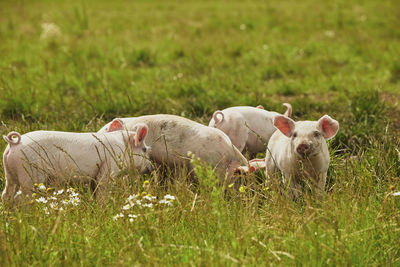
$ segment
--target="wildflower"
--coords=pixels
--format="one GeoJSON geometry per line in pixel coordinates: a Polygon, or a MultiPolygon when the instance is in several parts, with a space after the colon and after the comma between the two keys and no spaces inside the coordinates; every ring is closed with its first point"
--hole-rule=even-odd
{"type": "Polygon", "coordinates": [[[44,207],[43,209],[46,215],[49,215],[50,213],[47,207],[44,207]]]}
{"type": "Polygon", "coordinates": [[[137,198],[137,196],[135,193],[134,195],[130,195],[127,199],[127,202],[131,202],[133,200],[137,198]]]}
{"type": "Polygon", "coordinates": [[[400,191],[398,192],[392,193],[392,196],[400,196],[400,191]]]}
{"type": "Polygon", "coordinates": [[[36,202],[41,203],[46,203],[49,201],[45,198],[43,197],[39,197],[41,198],[36,199],[36,202]]]}
{"type": "Polygon", "coordinates": [[[151,208],[153,207],[153,204],[151,203],[146,203],[142,205],[142,207],[146,207],[151,208]]]}
{"type": "Polygon", "coordinates": [[[42,30],[42,34],[41,32],[40,38],[44,40],[49,39],[53,39],[60,36],[61,35],[61,31],[59,27],[56,24],[52,23],[43,23],[41,24],[42,30]]]}
{"type": "Polygon", "coordinates": [[[75,192],[71,192],[69,195],[70,198],[74,198],[78,196],[79,194],[75,192]]]}
{"type": "Polygon", "coordinates": [[[235,183],[232,183],[228,185],[228,188],[232,188],[234,184],[235,183]]]}
{"type": "Polygon", "coordinates": [[[154,200],[153,199],[153,198],[148,196],[148,195],[144,196],[143,199],[150,201],[154,200]]]}
{"type": "Polygon", "coordinates": [[[170,206],[173,204],[169,201],[164,199],[162,200],[161,200],[157,203],[161,204],[165,204],[169,206],[170,206]]]}
{"type": "Polygon", "coordinates": [[[33,193],[32,196],[34,198],[38,195],[35,193],[33,193]]]}
{"type": "Polygon", "coordinates": [[[46,189],[46,188],[43,183],[41,183],[38,185],[38,189],[42,191],[45,191],[46,189]]]}
{"type": "Polygon", "coordinates": [[[243,185],[239,187],[239,192],[243,193],[244,191],[245,193],[245,187],[243,185]]]}
{"type": "Polygon", "coordinates": [[[15,198],[23,193],[22,192],[21,190],[18,190],[15,195],[14,198],[15,198]]]}
{"type": "Polygon", "coordinates": [[[122,209],[124,210],[128,210],[132,207],[131,206],[130,204],[126,204],[125,207],[124,205],[122,209]]]}
{"type": "Polygon", "coordinates": [[[120,218],[124,217],[124,214],[122,213],[118,213],[120,214],[116,214],[113,218],[114,222],[115,221],[120,218]]]}
{"type": "Polygon", "coordinates": [[[135,218],[139,217],[138,216],[133,214],[128,214],[129,220],[129,222],[133,222],[135,218]]]}
{"type": "Polygon", "coordinates": [[[147,185],[151,183],[147,180],[145,180],[143,184],[143,185],[147,185]]]}
{"type": "Polygon", "coordinates": [[[60,195],[64,193],[64,189],[59,190],[57,191],[57,195],[60,195]]]}
{"type": "Polygon", "coordinates": [[[175,200],[175,197],[171,195],[168,194],[164,196],[164,199],[169,200],[175,200]]]}
{"type": "Polygon", "coordinates": [[[67,205],[69,204],[70,200],[66,199],[64,199],[63,201],[62,199],[62,204],[67,205]]]}
{"type": "Polygon", "coordinates": [[[80,203],[80,199],[77,197],[72,198],[70,199],[70,203],[74,205],[75,206],[76,206],[80,203]]]}
{"type": "Polygon", "coordinates": [[[57,203],[53,202],[51,203],[50,204],[50,208],[51,208],[55,210],[59,209],[58,208],[57,203]]]}

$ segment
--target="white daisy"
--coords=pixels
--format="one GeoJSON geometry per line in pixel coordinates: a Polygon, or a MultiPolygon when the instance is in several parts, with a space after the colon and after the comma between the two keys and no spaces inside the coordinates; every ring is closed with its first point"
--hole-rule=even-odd
{"type": "Polygon", "coordinates": [[[169,200],[175,200],[175,197],[171,195],[168,194],[164,196],[164,199],[169,200]]]}
{"type": "Polygon", "coordinates": [[[35,201],[39,203],[47,203],[48,201],[46,198],[42,197],[39,198],[35,200],[35,201]]]}

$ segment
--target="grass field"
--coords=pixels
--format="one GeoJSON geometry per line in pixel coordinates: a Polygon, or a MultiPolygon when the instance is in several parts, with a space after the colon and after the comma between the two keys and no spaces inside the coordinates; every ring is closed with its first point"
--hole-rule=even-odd
{"type": "MultiPolygon", "coordinates": [[[[400,197],[391,194],[400,190],[400,6],[396,0],[268,1],[82,1],[2,0],[0,6],[0,135],[13,130],[23,133],[34,130],[95,131],[114,117],[164,113],[181,115],[206,124],[214,111],[236,105],[263,105],[266,109],[284,112],[283,102],[291,102],[296,120],[317,119],[326,113],[340,122],[340,132],[329,144],[332,160],[328,175],[327,192],[320,202],[307,192],[301,200],[293,202],[285,197],[285,189],[273,182],[260,183],[252,176],[239,190],[219,187],[213,172],[198,165],[199,185],[193,185],[184,174],[171,175],[168,181],[161,183],[157,174],[140,177],[131,173],[130,180],[117,181],[109,203],[104,207],[96,203],[85,189],[60,193],[55,201],[64,211],[37,201],[19,210],[9,210],[0,204],[0,266],[39,265],[185,265],[223,265],[400,266],[400,197]],[[129,196],[137,193],[144,203],[154,203],[153,207],[132,208],[131,214],[123,208],[129,196]],[[147,194],[158,197],[158,201],[169,194],[176,198],[157,205],[147,194]],[[61,199],[76,199],[64,204],[61,199]],[[121,213],[126,215],[121,218],[114,217],[121,213]]],[[[0,189],[4,188],[4,172],[0,171],[0,189]]],[[[38,190],[36,198],[51,193],[38,190]]],[[[5,149],[5,142],[0,142],[0,148],[5,149]]]]}

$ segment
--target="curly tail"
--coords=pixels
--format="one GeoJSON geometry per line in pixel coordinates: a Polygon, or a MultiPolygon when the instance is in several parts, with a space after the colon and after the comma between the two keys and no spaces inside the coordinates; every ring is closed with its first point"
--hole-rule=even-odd
{"type": "Polygon", "coordinates": [[[287,109],[285,113],[282,115],[289,117],[289,119],[292,115],[292,108],[291,104],[287,103],[283,103],[283,104],[287,109]]]}
{"type": "Polygon", "coordinates": [[[21,139],[21,135],[17,132],[13,131],[14,132],[10,132],[7,136],[3,136],[3,138],[8,144],[12,145],[16,145],[20,143],[21,139]],[[13,138],[16,137],[16,139],[13,138]]]}
{"type": "Polygon", "coordinates": [[[224,120],[224,115],[222,111],[217,110],[217,111],[214,112],[213,117],[215,124],[216,125],[224,120]],[[219,114],[221,118],[218,118],[218,116],[219,114]]]}

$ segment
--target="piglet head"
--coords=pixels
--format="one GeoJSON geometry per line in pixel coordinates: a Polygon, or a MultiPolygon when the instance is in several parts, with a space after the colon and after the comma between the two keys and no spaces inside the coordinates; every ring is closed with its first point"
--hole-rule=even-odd
{"type": "Polygon", "coordinates": [[[145,139],[147,135],[148,131],[148,126],[143,123],[137,123],[133,128],[134,131],[127,132],[129,133],[129,144],[132,152],[135,165],[141,172],[152,169],[152,165],[148,158],[151,148],[145,144],[145,139]]]}
{"type": "Polygon", "coordinates": [[[317,121],[300,121],[296,122],[286,116],[278,115],[274,118],[274,125],[280,132],[290,139],[292,150],[299,156],[304,158],[304,157],[317,155],[321,150],[320,148],[322,144],[326,143],[325,140],[333,138],[336,134],[339,128],[338,122],[327,115],[325,115],[317,121]]]}

